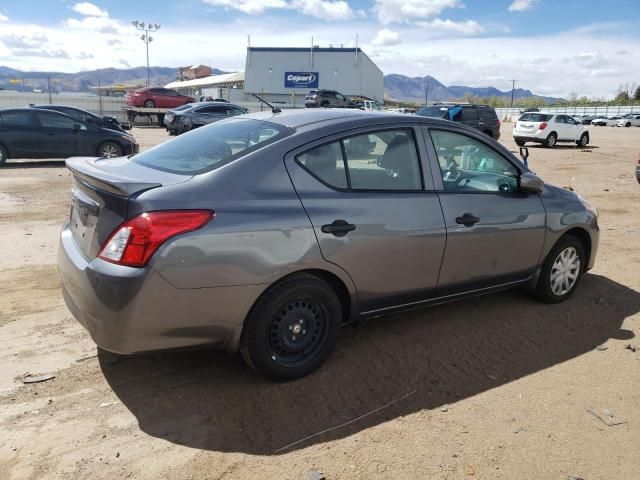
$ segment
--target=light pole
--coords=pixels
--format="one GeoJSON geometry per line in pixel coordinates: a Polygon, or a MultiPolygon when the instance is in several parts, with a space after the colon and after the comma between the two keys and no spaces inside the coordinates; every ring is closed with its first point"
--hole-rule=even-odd
{"type": "Polygon", "coordinates": [[[149,45],[153,40],[149,33],[157,32],[161,26],[160,24],[155,24],[140,22],[135,20],[132,21],[132,25],[139,30],[140,30],[145,32],[140,36],[141,40],[145,43],[146,47],[147,73],[147,81],[146,83],[148,87],[150,83],[149,49],[149,45]]]}
{"type": "Polygon", "coordinates": [[[515,87],[515,83],[519,80],[515,79],[512,79],[512,85],[511,100],[511,104],[510,105],[512,109],[513,107],[514,97],[515,87]]]}

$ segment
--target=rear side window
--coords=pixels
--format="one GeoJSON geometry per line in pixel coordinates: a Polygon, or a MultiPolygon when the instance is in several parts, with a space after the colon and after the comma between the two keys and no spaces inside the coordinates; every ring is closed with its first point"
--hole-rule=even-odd
{"type": "Polygon", "coordinates": [[[350,137],[334,143],[317,147],[297,157],[297,161],[316,177],[333,188],[358,190],[413,191],[422,190],[422,181],[416,144],[411,130],[395,130],[371,133],[350,137]]]}
{"type": "Polygon", "coordinates": [[[220,106],[206,106],[208,107],[203,107],[196,110],[194,110],[194,112],[199,113],[206,113],[211,114],[226,115],[227,110],[226,107],[220,106]]]}
{"type": "Polygon", "coordinates": [[[477,107],[477,110],[481,118],[490,119],[496,119],[497,117],[495,110],[489,107],[477,107]]]}
{"type": "Polygon", "coordinates": [[[553,116],[548,114],[532,113],[524,113],[519,119],[520,121],[539,122],[548,122],[552,117],[553,116]]]}
{"type": "Polygon", "coordinates": [[[131,161],[156,169],[173,173],[188,175],[194,175],[214,170],[254,151],[291,134],[293,130],[277,124],[251,119],[235,119],[221,121],[189,132],[132,157],[131,161]]]}
{"type": "Polygon", "coordinates": [[[65,115],[59,115],[54,113],[46,112],[38,112],[37,115],[39,121],[42,126],[46,128],[55,128],[66,129],[70,130],[74,128],[74,124],[76,123],[73,118],[71,118],[65,115]]]}
{"type": "Polygon", "coordinates": [[[478,120],[479,118],[477,110],[473,107],[463,107],[463,121],[469,121],[478,120]]]}
{"type": "Polygon", "coordinates": [[[16,126],[28,126],[32,124],[31,116],[31,112],[16,111],[12,112],[10,111],[0,112],[0,123],[5,125],[16,126]]]}

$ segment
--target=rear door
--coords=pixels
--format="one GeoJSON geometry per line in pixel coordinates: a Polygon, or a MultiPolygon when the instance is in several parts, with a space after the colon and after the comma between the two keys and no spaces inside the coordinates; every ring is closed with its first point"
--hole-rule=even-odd
{"type": "Polygon", "coordinates": [[[580,123],[570,116],[565,116],[566,120],[566,125],[567,139],[574,141],[576,141],[579,137],[582,129],[580,123]]]}
{"type": "Polygon", "coordinates": [[[349,274],[357,287],[360,312],[367,313],[421,301],[434,293],[446,240],[444,222],[437,195],[432,191],[430,168],[421,161],[425,158],[424,143],[416,141],[419,131],[416,127],[399,127],[358,129],[349,135],[336,135],[297,149],[286,157],[285,162],[295,188],[312,223],[324,259],[339,266],[349,274]],[[424,179],[421,171],[426,167],[424,179]]]}
{"type": "Polygon", "coordinates": [[[461,123],[473,128],[479,128],[479,116],[477,111],[475,107],[471,106],[462,106],[462,119],[461,123]]]}
{"type": "Polygon", "coordinates": [[[571,137],[571,130],[568,124],[567,115],[555,115],[555,129],[558,135],[558,140],[569,140],[571,137]]]}
{"type": "Polygon", "coordinates": [[[44,135],[35,124],[35,120],[32,111],[26,110],[5,110],[0,112],[0,139],[8,148],[11,156],[14,158],[26,157],[31,158],[37,157],[41,150],[44,139],[44,135]]]}
{"type": "Polygon", "coordinates": [[[425,136],[431,156],[435,180],[446,224],[447,243],[438,284],[439,295],[451,295],[524,280],[534,274],[540,260],[545,234],[546,214],[539,194],[524,194],[518,192],[519,167],[486,141],[482,134],[473,135],[440,127],[425,129],[425,136]]]}

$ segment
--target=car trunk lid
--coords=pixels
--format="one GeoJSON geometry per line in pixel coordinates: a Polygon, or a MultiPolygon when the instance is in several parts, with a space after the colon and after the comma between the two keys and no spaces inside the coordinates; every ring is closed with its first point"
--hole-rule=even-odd
{"type": "Polygon", "coordinates": [[[66,164],[73,174],[73,180],[71,192],[71,205],[69,217],[69,227],[76,242],[86,257],[91,260],[97,256],[103,244],[114,229],[128,218],[129,203],[137,194],[151,189],[184,182],[192,176],[165,172],[132,162],[126,157],[109,159],[99,158],[75,157],[67,159],[66,164]]]}

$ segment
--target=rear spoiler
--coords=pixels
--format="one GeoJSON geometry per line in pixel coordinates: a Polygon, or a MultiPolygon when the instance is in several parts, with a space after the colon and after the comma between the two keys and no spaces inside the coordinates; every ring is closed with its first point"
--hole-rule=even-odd
{"type": "Polygon", "coordinates": [[[138,180],[114,174],[103,169],[97,163],[101,158],[83,157],[73,157],[67,159],[65,163],[67,167],[80,181],[96,187],[104,191],[120,196],[128,197],[136,193],[158,187],[163,185],[157,182],[142,182],[138,180]]]}

